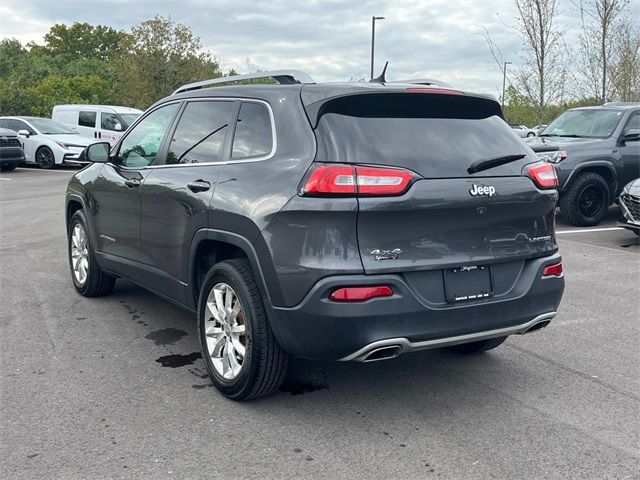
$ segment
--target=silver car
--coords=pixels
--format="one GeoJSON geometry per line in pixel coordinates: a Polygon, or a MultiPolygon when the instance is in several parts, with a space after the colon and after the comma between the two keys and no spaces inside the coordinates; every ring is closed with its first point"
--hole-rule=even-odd
{"type": "Polygon", "coordinates": [[[537,135],[537,131],[528,127],[524,125],[518,125],[510,124],[510,126],[514,132],[520,136],[522,138],[527,138],[534,137],[537,135]]]}

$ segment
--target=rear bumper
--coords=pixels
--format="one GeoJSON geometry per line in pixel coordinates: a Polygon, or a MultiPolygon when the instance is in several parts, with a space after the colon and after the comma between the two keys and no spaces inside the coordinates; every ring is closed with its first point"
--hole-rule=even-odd
{"type": "Polygon", "coordinates": [[[564,277],[541,278],[544,267],[561,261],[560,254],[550,256],[527,261],[515,284],[506,293],[487,299],[457,304],[434,304],[426,300],[400,275],[351,275],[328,277],[319,282],[298,306],[290,308],[271,307],[270,319],[276,337],[283,348],[293,355],[319,360],[361,360],[372,350],[380,346],[399,345],[399,353],[426,348],[432,348],[525,332],[537,324],[548,323],[557,310],[564,290],[564,277]],[[394,291],[393,297],[379,298],[359,303],[336,303],[328,299],[330,292],[337,286],[390,284],[394,291]]]}

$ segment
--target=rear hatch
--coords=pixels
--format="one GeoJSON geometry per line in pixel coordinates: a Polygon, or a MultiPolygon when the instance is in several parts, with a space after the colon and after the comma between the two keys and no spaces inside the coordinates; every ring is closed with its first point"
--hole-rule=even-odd
{"type": "MultiPolygon", "coordinates": [[[[499,105],[493,100],[468,95],[432,93],[432,89],[410,89],[410,92],[376,93],[343,96],[314,107],[318,148],[316,163],[382,167],[405,170],[411,173],[411,179],[405,191],[391,195],[364,194],[361,186],[358,194],[359,210],[357,224],[359,248],[365,273],[379,273],[442,270],[448,276],[462,267],[485,271],[477,275],[497,275],[482,266],[512,261],[515,269],[527,258],[549,255],[557,249],[554,234],[554,213],[558,195],[553,187],[536,185],[528,172],[531,165],[540,165],[535,154],[509,127],[502,118],[499,105]],[[479,171],[468,170],[473,165],[484,165],[479,171]]],[[[543,171],[552,168],[549,164],[543,164],[543,171]]]]}

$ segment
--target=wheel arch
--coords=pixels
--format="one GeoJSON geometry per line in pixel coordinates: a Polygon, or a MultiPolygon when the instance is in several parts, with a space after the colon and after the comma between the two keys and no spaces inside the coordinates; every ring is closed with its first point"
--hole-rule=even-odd
{"type": "Polygon", "coordinates": [[[593,161],[589,162],[585,162],[581,164],[575,169],[571,173],[563,186],[563,190],[568,190],[571,186],[572,182],[582,173],[595,173],[603,177],[608,183],[611,195],[611,201],[615,198],[617,191],[617,175],[615,167],[612,163],[605,161],[593,161]]]}
{"type": "Polygon", "coordinates": [[[193,307],[197,309],[198,297],[203,278],[212,266],[221,261],[236,258],[242,258],[247,259],[254,274],[255,280],[263,299],[270,303],[271,299],[263,271],[253,244],[243,236],[230,232],[212,229],[201,229],[194,235],[189,254],[189,282],[187,288],[187,299],[193,302],[193,307]]]}

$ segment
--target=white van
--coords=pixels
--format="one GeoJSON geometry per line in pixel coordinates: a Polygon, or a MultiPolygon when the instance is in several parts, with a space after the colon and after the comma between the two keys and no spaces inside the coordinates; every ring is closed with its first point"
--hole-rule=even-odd
{"type": "Polygon", "coordinates": [[[121,138],[123,133],[143,112],[137,109],[118,106],[94,105],[58,105],[53,108],[52,119],[68,126],[82,136],[98,141],[108,141],[112,146],[121,138]]]}

